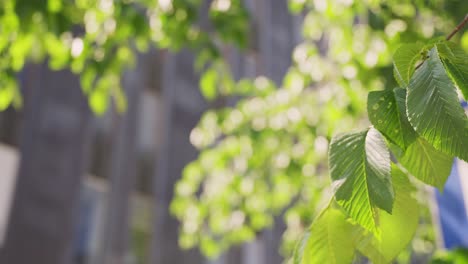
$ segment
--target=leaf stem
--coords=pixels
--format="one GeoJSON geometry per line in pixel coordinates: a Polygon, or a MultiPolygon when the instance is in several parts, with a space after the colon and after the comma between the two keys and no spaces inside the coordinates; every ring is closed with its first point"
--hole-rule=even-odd
{"type": "Polygon", "coordinates": [[[450,40],[459,30],[463,28],[468,21],[468,14],[467,14],[464,19],[464,20],[459,23],[456,27],[446,38],[446,40],[450,40]]]}

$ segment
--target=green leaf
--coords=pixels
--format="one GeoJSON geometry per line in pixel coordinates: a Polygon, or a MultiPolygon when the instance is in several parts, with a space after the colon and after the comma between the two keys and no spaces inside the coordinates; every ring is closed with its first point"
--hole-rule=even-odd
{"type": "Polygon", "coordinates": [[[459,46],[452,42],[445,41],[436,45],[439,52],[439,55],[447,71],[452,78],[463,94],[465,99],[468,100],[468,56],[463,49],[459,46]]]}
{"type": "Polygon", "coordinates": [[[404,89],[398,88],[393,90],[374,91],[369,93],[367,106],[369,119],[376,129],[377,129],[390,140],[404,150],[418,137],[408,120],[406,113],[406,107],[405,103],[406,97],[406,90],[404,89]]]}
{"type": "Polygon", "coordinates": [[[358,243],[358,249],[371,260],[373,264],[384,263],[390,263],[412,240],[418,226],[419,216],[419,206],[417,201],[412,195],[415,189],[407,177],[395,164],[392,168],[392,179],[395,192],[395,198],[392,215],[382,210],[379,213],[379,223],[382,231],[380,240],[374,238],[361,240],[361,243],[358,243]]]}
{"type": "Polygon", "coordinates": [[[394,70],[394,74],[397,81],[399,85],[403,87],[407,87],[410,79],[414,72],[416,62],[421,59],[421,53],[425,46],[421,43],[411,43],[409,44],[404,44],[399,47],[395,52],[393,58],[394,70]]]}
{"type": "Polygon", "coordinates": [[[57,13],[62,10],[63,4],[61,0],[48,0],[47,5],[47,9],[52,13],[57,13]]]}
{"type": "Polygon", "coordinates": [[[215,69],[208,69],[203,75],[200,80],[200,88],[203,95],[207,100],[213,100],[216,96],[217,90],[216,84],[218,77],[218,75],[215,69]]]}
{"type": "Polygon", "coordinates": [[[112,97],[114,100],[116,107],[116,108],[119,113],[123,113],[127,110],[128,104],[126,95],[121,86],[112,86],[112,97]]]}
{"type": "Polygon", "coordinates": [[[100,116],[104,114],[107,110],[108,104],[109,95],[105,92],[100,89],[96,89],[90,94],[89,99],[89,103],[90,107],[95,114],[100,116]]]}
{"type": "Polygon", "coordinates": [[[468,263],[468,249],[462,248],[455,248],[457,249],[453,249],[450,251],[441,250],[438,252],[436,252],[433,258],[430,263],[433,264],[463,264],[468,263]]]}
{"type": "Polygon", "coordinates": [[[414,176],[425,183],[436,187],[442,189],[451,171],[453,161],[453,157],[452,157],[437,150],[423,138],[419,137],[414,143],[410,145],[404,154],[399,160],[402,165],[414,176]]]}
{"type": "Polygon", "coordinates": [[[352,263],[354,256],[355,247],[354,245],[353,234],[355,227],[345,220],[345,215],[337,209],[328,208],[312,225],[310,229],[310,234],[303,253],[303,258],[301,262],[296,262],[294,263],[311,264],[341,264],[352,263]]]}
{"type": "Polygon", "coordinates": [[[87,95],[92,91],[93,85],[94,85],[97,73],[95,67],[92,67],[91,65],[87,67],[86,67],[84,71],[82,73],[80,77],[81,86],[84,93],[87,95]]]}
{"type": "Polygon", "coordinates": [[[303,236],[296,246],[295,251],[294,249],[293,262],[295,264],[300,264],[302,263],[304,250],[306,246],[310,236],[310,231],[307,231],[303,236]]]}
{"type": "Polygon", "coordinates": [[[455,87],[446,73],[443,64],[439,58],[437,49],[433,48],[429,53],[429,57],[425,62],[420,69],[416,71],[409,84],[407,98],[407,107],[408,117],[410,122],[416,131],[437,149],[447,154],[456,156],[466,161],[468,160],[468,121],[465,113],[459,102],[455,87]]]}
{"type": "Polygon", "coordinates": [[[388,212],[392,212],[392,207],[394,195],[391,180],[390,157],[389,151],[380,133],[375,128],[370,128],[369,130],[361,132],[344,134],[334,137],[331,143],[329,157],[331,178],[332,178],[335,191],[335,196],[337,201],[351,217],[359,224],[366,229],[377,234],[377,224],[374,206],[380,207],[388,212]]]}
{"type": "Polygon", "coordinates": [[[8,108],[11,104],[15,98],[15,96],[17,93],[17,89],[15,81],[9,77],[5,76],[1,76],[3,82],[0,83],[0,111],[2,111],[8,108]]]}
{"type": "Polygon", "coordinates": [[[290,0],[292,1],[288,1],[288,6],[291,13],[295,14],[299,14],[304,8],[306,4],[306,1],[294,0],[290,0]]]}

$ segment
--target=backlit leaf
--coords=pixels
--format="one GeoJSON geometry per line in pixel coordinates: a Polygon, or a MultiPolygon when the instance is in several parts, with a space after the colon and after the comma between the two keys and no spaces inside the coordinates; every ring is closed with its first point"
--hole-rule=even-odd
{"type": "Polygon", "coordinates": [[[453,157],[452,157],[437,150],[423,138],[419,137],[415,142],[410,145],[403,156],[399,160],[402,165],[414,176],[425,183],[436,187],[442,189],[451,171],[453,161],[453,157]]]}
{"type": "Polygon", "coordinates": [[[302,238],[296,246],[295,251],[294,249],[293,262],[295,264],[301,264],[303,260],[303,254],[308,241],[310,236],[310,231],[306,232],[302,238]]]}
{"type": "Polygon", "coordinates": [[[310,235],[304,249],[302,261],[295,263],[308,264],[342,264],[351,263],[354,257],[354,250],[355,252],[354,241],[352,238],[355,227],[351,223],[347,222],[343,213],[336,209],[328,208],[312,225],[310,229],[310,235]]]}
{"type": "Polygon", "coordinates": [[[417,200],[411,195],[415,189],[405,174],[397,166],[392,166],[392,180],[395,192],[395,197],[392,215],[382,210],[379,213],[379,223],[381,230],[381,236],[379,240],[374,237],[369,240],[362,240],[358,245],[359,250],[371,260],[373,264],[384,263],[389,263],[409,244],[413,237],[418,226],[419,216],[419,206],[417,200]]]}
{"type": "Polygon", "coordinates": [[[359,225],[372,232],[377,234],[377,223],[374,206],[380,207],[388,212],[392,212],[392,207],[394,195],[391,180],[390,157],[389,151],[380,133],[374,127],[362,132],[344,134],[334,137],[331,143],[329,157],[331,178],[332,178],[335,191],[335,196],[337,201],[344,209],[359,225]]]}

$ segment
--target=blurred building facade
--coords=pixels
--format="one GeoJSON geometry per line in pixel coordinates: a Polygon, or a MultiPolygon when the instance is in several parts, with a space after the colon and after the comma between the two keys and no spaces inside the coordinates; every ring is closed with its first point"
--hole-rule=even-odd
{"type": "MultiPolygon", "coordinates": [[[[170,216],[168,209],[173,195],[173,187],[186,164],[197,157],[197,151],[190,143],[188,135],[206,109],[234,104],[236,100],[224,98],[208,104],[199,93],[198,82],[199,74],[193,70],[194,56],[188,50],[175,54],[155,50],[140,56],[136,68],[126,73],[121,80],[127,96],[128,108],[124,115],[110,111],[103,117],[93,117],[80,90],[78,78],[66,71],[52,72],[44,65],[31,65],[20,75],[24,106],[21,110],[8,109],[0,115],[0,264],[60,264],[64,263],[89,264],[158,263],[223,264],[278,264],[283,261],[278,252],[284,225],[279,217],[275,226],[259,235],[256,241],[232,249],[216,260],[207,260],[196,250],[184,251],[178,248],[178,222],[170,216]]],[[[222,49],[237,78],[264,75],[280,84],[291,62],[290,58],[294,47],[300,40],[301,19],[290,14],[287,7],[287,1],[247,0],[246,4],[251,12],[252,28],[251,44],[248,50],[241,52],[231,46],[222,49]]]]}

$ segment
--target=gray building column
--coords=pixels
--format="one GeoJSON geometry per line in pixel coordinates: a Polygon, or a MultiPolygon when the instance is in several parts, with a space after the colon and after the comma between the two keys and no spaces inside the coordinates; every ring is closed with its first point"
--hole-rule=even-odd
{"type": "Polygon", "coordinates": [[[297,26],[299,18],[292,15],[289,11],[287,1],[256,0],[255,13],[258,17],[258,45],[260,61],[261,65],[259,74],[264,74],[273,80],[276,84],[281,85],[284,76],[291,64],[292,60],[292,52],[298,41],[298,31],[297,26]]]}
{"type": "Polygon", "coordinates": [[[71,250],[75,210],[78,200],[81,180],[85,170],[86,163],[85,159],[88,142],[90,113],[86,100],[81,91],[78,78],[68,71],[51,71],[44,65],[28,67],[25,71],[23,84],[25,89],[24,107],[25,117],[22,129],[20,153],[21,157],[19,170],[6,239],[4,246],[0,251],[0,264],[66,264],[71,263],[71,250]]]}
{"type": "Polygon", "coordinates": [[[199,91],[198,84],[199,78],[193,69],[193,55],[186,51],[176,54],[166,54],[163,66],[162,89],[162,95],[164,107],[164,123],[160,148],[158,155],[154,180],[155,218],[155,226],[152,249],[152,264],[160,264],[175,263],[179,264],[188,263],[193,264],[202,263],[203,259],[197,249],[187,251],[181,250],[178,245],[178,229],[179,225],[176,219],[169,214],[169,206],[174,194],[174,185],[181,176],[182,171],[185,165],[197,157],[197,151],[191,144],[189,140],[190,133],[207,107],[207,105],[199,91]]]}
{"type": "Polygon", "coordinates": [[[131,195],[134,188],[137,166],[138,155],[137,144],[138,127],[140,94],[144,87],[144,67],[143,60],[139,59],[136,68],[128,71],[123,75],[122,84],[127,100],[127,108],[126,112],[114,115],[115,120],[112,135],[112,149],[110,153],[109,184],[109,195],[107,201],[107,210],[104,218],[103,233],[101,239],[101,255],[98,264],[125,264],[129,263],[130,255],[129,247],[131,206],[130,201],[131,195]]]}
{"type": "MultiPolygon", "coordinates": [[[[274,81],[280,87],[284,77],[292,63],[292,53],[300,38],[298,32],[297,28],[299,17],[295,17],[288,11],[287,1],[280,1],[256,0],[255,11],[258,15],[258,42],[260,71],[259,74],[263,74],[274,81]]],[[[262,232],[262,239],[265,243],[264,247],[265,253],[264,264],[282,264],[283,258],[279,252],[282,241],[282,235],[286,228],[282,215],[275,217],[274,226],[262,232]]]]}

